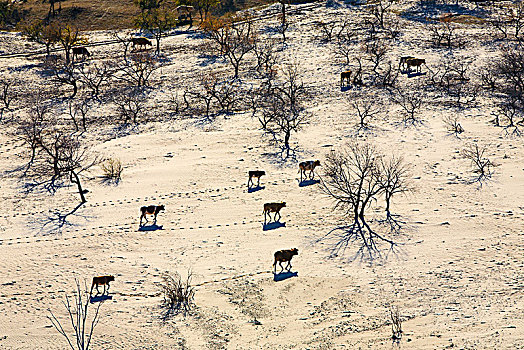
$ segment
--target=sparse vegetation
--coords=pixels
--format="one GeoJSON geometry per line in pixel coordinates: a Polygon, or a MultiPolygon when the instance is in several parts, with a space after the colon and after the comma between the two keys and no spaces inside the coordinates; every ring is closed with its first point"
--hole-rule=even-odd
{"type": "Polygon", "coordinates": [[[95,328],[98,324],[100,317],[99,312],[102,305],[103,301],[96,304],[90,304],[89,291],[85,282],[83,290],[79,281],[75,279],[76,289],[72,298],[66,294],[62,302],[67,313],[67,317],[68,321],[60,321],[49,308],[50,316],[47,317],[51,322],[54,328],[66,339],[68,346],[71,350],[89,350],[91,347],[95,328]],[[71,331],[64,329],[68,323],[71,328],[71,331]],[[90,314],[89,310],[93,310],[90,314]]]}
{"type": "Polygon", "coordinates": [[[160,289],[163,296],[163,301],[162,305],[165,311],[162,317],[164,321],[175,315],[180,314],[187,315],[192,309],[194,305],[195,288],[192,282],[192,272],[188,271],[187,276],[184,280],[178,272],[170,273],[164,273],[162,277],[162,282],[160,286],[160,289]]]}
{"type": "Polygon", "coordinates": [[[123,166],[121,162],[118,158],[109,158],[104,161],[100,164],[103,174],[102,176],[105,182],[111,183],[118,184],[121,179],[123,170],[123,166]]]}

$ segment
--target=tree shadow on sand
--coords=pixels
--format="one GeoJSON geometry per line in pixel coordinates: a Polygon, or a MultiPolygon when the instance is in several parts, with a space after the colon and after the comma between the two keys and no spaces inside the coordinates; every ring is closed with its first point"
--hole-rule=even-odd
{"type": "MultiPolygon", "coordinates": [[[[352,252],[348,257],[349,262],[357,261],[362,262],[366,262],[371,264],[379,260],[386,260],[392,255],[398,257],[403,254],[401,247],[405,244],[388,239],[373,231],[369,232],[356,224],[347,226],[341,226],[334,228],[321,238],[317,239],[314,243],[322,243],[327,242],[329,246],[330,258],[343,257],[350,249],[352,252]]],[[[399,232],[404,227],[398,226],[395,231],[399,232]]]]}
{"type": "Polygon", "coordinates": [[[84,203],[80,203],[74,208],[68,211],[60,210],[57,209],[44,218],[39,219],[35,220],[35,224],[40,227],[40,234],[45,235],[56,233],[60,233],[64,228],[77,226],[78,225],[71,220],[80,218],[86,221],[93,217],[88,215],[80,210],[84,203]]]}

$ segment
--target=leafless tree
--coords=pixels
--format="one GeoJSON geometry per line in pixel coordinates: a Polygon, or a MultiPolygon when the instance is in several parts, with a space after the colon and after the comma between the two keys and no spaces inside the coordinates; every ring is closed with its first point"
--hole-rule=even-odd
{"type": "Polygon", "coordinates": [[[413,187],[410,183],[409,179],[411,175],[411,167],[406,163],[402,157],[393,156],[388,159],[382,157],[379,161],[379,181],[384,193],[386,218],[390,223],[394,224],[394,215],[392,214],[390,209],[391,205],[391,199],[396,195],[412,191],[413,187]]]}
{"type": "Polygon", "coordinates": [[[466,43],[461,33],[460,34],[456,25],[450,22],[445,22],[443,23],[431,25],[428,27],[430,31],[430,40],[433,46],[438,47],[446,47],[450,49],[457,48],[463,48],[466,43]]]}
{"type": "Polygon", "coordinates": [[[524,4],[521,0],[516,2],[507,4],[501,4],[497,7],[492,7],[491,10],[492,15],[491,24],[496,31],[500,32],[502,39],[507,39],[511,34],[515,39],[520,40],[520,36],[524,27],[524,4]]]}
{"type": "Polygon", "coordinates": [[[494,164],[487,156],[489,148],[488,146],[482,146],[477,143],[471,143],[464,148],[461,152],[462,157],[470,161],[473,167],[473,172],[477,174],[477,175],[473,182],[477,182],[481,184],[491,178],[493,174],[493,170],[494,164]]]}
{"type": "Polygon", "coordinates": [[[456,136],[464,132],[464,128],[462,126],[459,121],[459,117],[456,115],[447,115],[443,120],[445,126],[448,131],[456,136]]]}
{"type": "Polygon", "coordinates": [[[97,163],[96,157],[92,157],[87,147],[83,146],[79,136],[57,125],[56,119],[37,120],[39,118],[31,118],[22,129],[26,130],[24,136],[31,139],[27,140],[31,157],[26,169],[21,179],[26,181],[25,187],[28,192],[40,188],[44,189],[51,193],[55,193],[60,188],[71,184],[76,186],[82,203],[86,203],[85,192],[82,185],[82,178],[84,173],[97,163]]]}
{"type": "Polygon", "coordinates": [[[14,94],[12,90],[14,85],[12,80],[5,79],[1,79],[0,82],[0,121],[2,121],[4,113],[7,111],[11,111],[11,104],[15,98],[14,94]]]}
{"type": "Polygon", "coordinates": [[[239,81],[235,79],[221,79],[217,76],[213,74],[208,75],[202,75],[200,79],[200,83],[205,93],[216,101],[222,113],[230,114],[237,109],[240,102],[241,97],[240,93],[241,89],[241,85],[239,81]]]}
{"type": "Polygon", "coordinates": [[[390,307],[389,312],[390,319],[392,328],[392,340],[397,343],[400,342],[403,333],[402,328],[402,320],[399,312],[398,307],[392,308],[394,307],[390,307]]]}
{"type": "Polygon", "coordinates": [[[53,77],[54,81],[61,86],[63,85],[70,86],[73,90],[69,98],[72,99],[77,95],[79,89],[80,77],[78,70],[73,61],[67,64],[63,64],[59,62],[52,67],[53,77]]]}
{"type": "Polygon", "coordinates": [[[131,44],[132,46],[131,36],[129,35],[119,35],[117,32],[113,33],[113,37],[117,40],[122,47],[123,49],[123,57],[124,61],[128,62],[128,55],[131,44]]]}
{"type": "Polygon", "coordinates": [[[320,29],[319,30],[320,32],[319,41],[323,43],[328,43],[332,41],[338,28],[339,24],[337,21],[317,21],[316,23],[315,21],[315,26],[320,29]]]}
{"type": "Polygon", "coordinates": [[[521,102],[518,99],[509,97],[505,102],[503,102],[499,105],[498,109],[495,113],[496,116],[495,121],[495,126],[503,126],[507,133],[516,136],[521,136],[521,132],[518,126],[524,123],[524,109],[521,102]],[[503,122],[506,125],[502,125],[503,122]]]}
{"type": "Polygon", "coordinates": [[[376,73],[379,66],[384,61],[389,50],[389,46],[385,41],[381,40],[376,40],[374,41],[368,42],[363,45],[362,49],[368,56],[369,61],[373,64],[372,70],[376,73]]]}
{"type": "Polygon", "coordinates": [[[416,125],[422,122],[418,114],[425,102],[425,97],[422,89],[417,89],[417,88],[413,91],[409,91],[405,89],[398,88],[393,90],[392,100],[401,106],[403,112],[403,116],[402,121],[405,125],[416,125]]]}
{"type": "Polygon", "coordinates": [[[221,20],[215,19],[207,21],[204,28],[209,38],[216,46],[220,53],[226,57],[234,69],[234,78],[239,78],[239,73],[240,65],[243,61],[246,55],[254,49],[257,38],[257,34],[252,21],[248,16],[243,18],[237,18],[226,20],[221,20]]]}
{"type": "Polygon", "coordinates": [[[270,74],[274,74],[276,65],[278,61],[278,58],[276,48],[276,42],[273,40],[267,40],[261,41],[254,41],[253,52],[256,58],[256,62],[255,69],[260,76],[264,77],[270,74]]]}
{"type": "Polygon", "coordinates": [[[172,316],[182,312],[185,315],[190,312],[194,305],[195,288],[192,283],[192,272],[188,271],[185,281],[178,272],[170,273],[166,273],[162,275],[162,282],[160,286],[160,289],[163,296],[163,301],[162,305],[166,310],[162,318],[164,321],[168,319],[172,316]]]}
{"type": "Polygon", "coordinates": [[[92,98],[99,99],[100,91],[101,87],[105,84],[109,84],[111,80],[117,69],[115,65],[109,61],[105,61],[107,62],[89,64],[89,66],[85,65],[80,67],[78,71],[79,71],[80,79],[84,86],[88,87],[91,91],[92,98]]]}
{"type": "Polygon", "coordinates": [[[50,316],[47,316],[56,330],[66,339],[68,346],[71,350],[89,350],[90,348],[94,330],[98,323],[100,317],[99,312],[103,302],[99,302],[95,307],[90,302],[89,294],[86,283],[84,283],[84,290],[82,290],[79,281],[75,279],[76,285],[76,291],[71,299],[67,294],[62,301],[68,316],[68,321],[60,321],[49,308],[50,316]],[[71,327],[72,331],[70,332],[65,329],[67,322],[71,327]],[[93,313],[90,313],[91,307],[94,307],[93,313]]]}
{"type": "MultiPolygon", "coordinates": [[[[383,161],[383,156],[376,148],[369,144],[352,143],[340,151],[333,151],[327,156],[323,165],[324,173],[321,179],[321,190],[335,201],[335,208],[341,210],[345,218],[349,221],[348,225],[337,228],[328,233],[327,238],[337,232],[341,232],[334,245],[332,253],[336,255],[343,253],[352,242],[357,241],[361,243],[357,253],[362,256],[366,254],[371,259],[380,254],[378,242],[385,242],[392,248],[397,244],[392,240],[371,227],[373,222],[366,219],[366,210],[370,209],[379,197],[386,193],[385,182],[381,169],[383,164],[391,164],[383,161]]],[[[388,192],[391,195],[403,190],[403,186],[397,187],[391,184],[395,181],[389,183],[388,192]]],[[[393,169],[404,169],[403,163],[400,158],[398,162],[392,161],[393,169]]],[[[402,181],[397,183],[405,184],[402,181]]]]}
{"type": "MultiPolygon", "coordinates": [[[[356,113],[358,120],[355,125],[357,128],[356,134],[358,135],[361,132],[366,132],[372,129],[374,127],[370,124],[375,118],[378,113],[380,112],[377,108],[375,100],[370,99],[365,101],[353,102],[352,105],[356,113]]],[[[353,97],[350,97],[350,100],[353,100],[353,97]]]]}
{"type": "Polygon", "coordinates": [[[355,52],[355,48],[353,42],[348,40],[337,40],[335,44],[332,48],[333,53],[338,57],[342,58],[345,62],[346,65],[349,65],[352,58],[355,52]]]}
{"type": "Polygon", "coordinates": [[[147,53],[135,53],[130,56],[128,61],[123,62],[119,70],[120,74],[116,75],[117,78],[126,82],[131,86],[135,88],[149,87],[152,74],[159,68],[157,61],[147,53]]]}
{"type": "Polygon", "coordinates": [[[146,111],[147,113],[146,104],[147,101],[145,92],[143,89],[135,88],[131,88],[129,89],[124,89],[119,93],[115,95],[114,102],[117,107],[117,111],[120,118],[124,124],[130,124],[128,123],[138,124],[138,122],[146,117],[146,111]]]}
{"type": "Polygon", "coordinates": [[[298,66],[294,64],[288,66],[284,71],[283,76],[283,80],[266,90],[266,96],[264,96],[264,102],[261,107],[261,111],[263,118],[266,122],[262,124],[266,132],[273,136],[273,140],[278,144],[283,144],[283,150],[286,154],[287,159],[290,155],[291,150],[290,141],[291,134],[301,129],[309,121],[309,116],[303,104],[307,94],[306,88],[300,80],[298,66]]]}
{"type": "Polygon", "coordinates": [[[87,115],[90,108],[89,104],[89,100],[85,99],[82,101],[77,102],[69,101],[68,106],[68,112],[69,116],[73,123],[75,127],[75,131],[80,131],[80,124],[83,131],[87,131],[87,115]]]}
{"type": "Polygon", "coordinates": [[[387,14],[389,13],[390,9],[394,2],[393,0],[378,0],[370,5],[367,9],[370,14],[374,17],[375,21],[380,28],[384,30],[386,24],[387,14]]]}

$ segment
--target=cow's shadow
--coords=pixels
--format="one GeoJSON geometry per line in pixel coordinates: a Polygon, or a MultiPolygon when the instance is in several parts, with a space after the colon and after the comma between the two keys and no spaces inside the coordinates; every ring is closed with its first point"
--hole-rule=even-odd
{"type": "Polygon", "coordinates": [[[341,92],[345,92],[351,90],[352,88],[352,86],[350,85],[346,85],[348,86],[341,86],[340,89],[341,92]]]}
{"type": "Polygon", "coordinates": [[[275,282],[282,281],[292,277],[296,277],[298,276],[298,272],[284,271],[283,272],[277,273],[273,273],[274,277],[275,278],[273,278],[275,282]]]}
{"type": "Polygon", "coordinates": [[[320,183],[320,180],[316,180],[313,179],[309,180],[304,180],[299,182],[299,187],[304,187],[320,183]]]}
{"type": "Polygon", "coordinates": [[[112,300],[112,296],[108,295],[101,294],[103,295],[91,296],[90,299],[90,303],[102,302],[103,301],[108,300],[112,300]]]}
{"type": "Polygon", "coordinates": [[[263,231],[265,231],[277,229],[281,227],[285,227],[286,226],[286,222],[282,223],[278,221],[274,222],[266,223],[263,224],[263,231]]]}
{"type": "Polygon", "coordinates": [[[143,225],[139,226],[138,232],[139,231],[151,231],[162,230],[163,228],[163,226],[161,225],[151,224],[153,225],[143,225]]]}
{"type": "Polygon", "coordinates": [[[252,187],[248,188],[248,193],[251,193],[259,191],[264,189],[266,187],[264,186],[255,186],[257,187],[252,187]]]}
{"type": "Polygon", "coordinates": [[[428,73],[424,72],[413,72],[407,71],[406,73],[408,78],[412,78],[425,75],[428,73]]]}

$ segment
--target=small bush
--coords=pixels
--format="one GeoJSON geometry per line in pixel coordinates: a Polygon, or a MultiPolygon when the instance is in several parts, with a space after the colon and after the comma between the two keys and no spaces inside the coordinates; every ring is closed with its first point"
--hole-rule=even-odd
{"type": "Polygon", "coordinates": [[[192,273],[188,272],[187,277],[184,281],[178,271],[173,273],[164,273],[162,277],[162,284],[159,286],[164,298],[162,305],[166,310],[163,316],[164,321],[170,317],[170,316],[175,315],[181,312],[185,315],[190,311],[194,304],[195,289],[191,281],[192,277],[192,273]]]}
{"type": "Polygon", "coordinates": [[[101,163],[100,166],[103,172],[103,177],[105,181],[117,183],[121,180],[121,176],[123,171],[123,166],[120,160],[114,158],[110,158],[101,163]]]}

